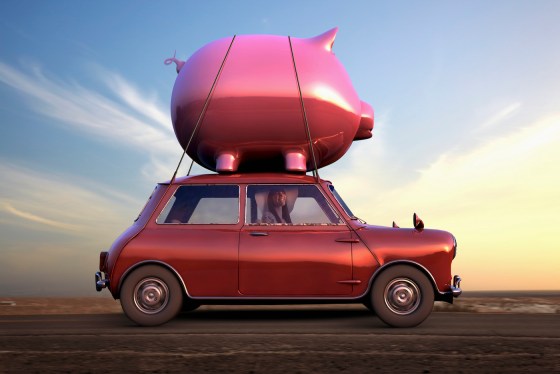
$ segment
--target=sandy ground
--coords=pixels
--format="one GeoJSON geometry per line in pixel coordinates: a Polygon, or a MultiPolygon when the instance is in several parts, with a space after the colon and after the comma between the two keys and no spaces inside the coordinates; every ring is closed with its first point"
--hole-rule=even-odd
{"type": "MultiPolygon", "coordinates": [[[[560,291],[509,292],[466,292],[451,305],[443,302],[436,302],[434,306],[434,312],[506,313],[549,313],[556,314],[560,313],[560,291]]],[[[108,296],[94,297],[0,297],[0,315],[4,315],[87,314],[99,314],[122,313],[120,303],[108,296]]],[[[289,307],[294,309],[317,308],[340,309],[356,308],[356,305],[295,305],[289,307]]],[[[231,306],[227,308],[246,309],[263,308],[263,306],[231,306]]],[[[223,306],[204,306],[200,309],[217,309],[224,308],[223,306]]],[[[287,308],[284,306],[266,306],[266,308],[287,308]]]]}

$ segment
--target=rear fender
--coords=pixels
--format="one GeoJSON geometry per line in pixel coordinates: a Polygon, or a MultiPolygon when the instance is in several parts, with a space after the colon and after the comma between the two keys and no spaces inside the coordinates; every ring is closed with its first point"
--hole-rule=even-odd
{"type": "Polygon", "coordinates": [[[127,269],[123,274],[120,279],[116,293],[116,299],[120,298],[120,291],[124,282],[130,273],[142,266],[149,265],[157,265],[162,267],[170,271],[177,279],[180,283],[186,296],[189,298],[192,298],[189,293],[187,289],[186,285],[183,279],[180,275],[178,271],[170,265],[164,262],[155,260],[147,260],[135,264],[127,269]]]}

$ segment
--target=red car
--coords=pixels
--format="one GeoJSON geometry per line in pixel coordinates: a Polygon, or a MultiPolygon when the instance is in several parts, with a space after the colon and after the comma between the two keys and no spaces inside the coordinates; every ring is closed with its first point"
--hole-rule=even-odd
{"type": "Polygon", "coordinates": [[[270,173],[253,173],[248,174],[206,175],[176,178],[175,182],[158,184],[146,205],[134,223],[113,244],[109,251],[100,253],[100,270],[95,276],[97,291],[108,288],[114,298],[119,299],[126,316],[139,325],[149,326],[162,324],[172,319],[181,310],[192,310],[203,304],[284,303],[363,303],[389,326],[408,327],[417,325],[429,317],[435,300],[450,302],[461,294],[460,278],[451,274],[451,264],[458,248],[454,236],[444,231],[424,229],[422,221],[414,215],[414,228],[385,227],[369,225],[353,215],[330,182],[305,175],[270,173]]]}

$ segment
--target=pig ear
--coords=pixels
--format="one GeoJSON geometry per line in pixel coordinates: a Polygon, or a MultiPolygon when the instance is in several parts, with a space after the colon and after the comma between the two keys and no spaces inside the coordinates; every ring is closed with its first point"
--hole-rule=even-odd
{"type": "Polygon", "coordinates": [[[331,53],[332,49],[338,30],[338,27],[335,27],[322,34],[312,38],[310,38],[311,41],[316,44],[322,46],[320,47],[324,48],[331,53]]]}

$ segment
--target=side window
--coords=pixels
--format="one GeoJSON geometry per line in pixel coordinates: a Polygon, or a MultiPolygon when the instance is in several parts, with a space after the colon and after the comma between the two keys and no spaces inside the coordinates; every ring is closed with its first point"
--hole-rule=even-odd
{"type": "Polygon", "coordinates": [[[156,186],[152,193],[148,199],[144,206],[134,221],[135,222],[137,222],[142,215],[146,209],[146,208],[152,200],[153,197],[156,193],[160,187],[160,185],[156,185],[156,186]]]}
{"type": "Polygon", "coordinates": [[[283,224],[306,225],[320,225],[339,224],[343,223],[336,213],[333,210],[320,190],[314,185],[249,185],[247,188],[247,198],[246,219],[248,224],[283,224]]]}
{"type": "Polygon", "coordinates": [[[175,223],[186,224],[237,224],[239,220],[239,187],[236,185],[191,185],[187,186],[182,186],[178,188],[156,220],[157,224],[171,224],[175,223]]]}

